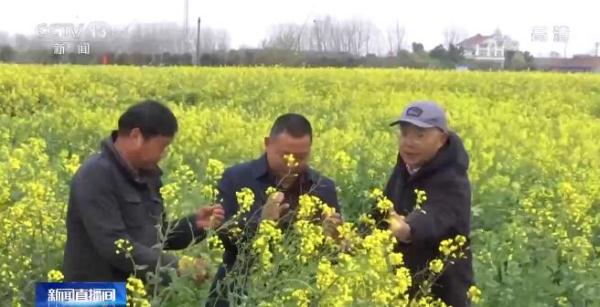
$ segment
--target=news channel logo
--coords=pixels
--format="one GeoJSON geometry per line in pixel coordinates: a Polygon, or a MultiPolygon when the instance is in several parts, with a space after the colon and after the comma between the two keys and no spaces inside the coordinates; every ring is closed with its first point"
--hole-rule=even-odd
{"type": "Polygon", "coordinates": [[[48,42],[53,54],[56,55],[63,55],[70,51],[82,55],[89,55],[91,52],[91,44],[97,42],[106,41],[114,31],[113,27],[109,23],[102,21],[94,21],[87,23],[73,23],[65,22],[43,23],[37,24],[34,30],[37,37],[43,41],[48,42]]]}
{"type": "Polygon", "coordinates": [[[87,23],[70,23],[66,22],[44,23],[37,24],[35,28],[35,33],[38,38],[48,41],[54,41],[73,42],[83,40],[94,42],[101,41],[108,39],[113,31],[113,27],[106,22],[100,21],[94,21],[87,23]]]}
{"type": "Polygon", "coordinates": [[[126,307],[126,286],[124,282],[36,282],[35,301],[35,307],[42,307],[77,306],[101,306],[126,307]]]}

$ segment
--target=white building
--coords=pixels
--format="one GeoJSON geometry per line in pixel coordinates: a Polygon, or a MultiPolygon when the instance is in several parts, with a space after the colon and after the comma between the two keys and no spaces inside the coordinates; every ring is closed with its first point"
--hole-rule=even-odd
{"type": "Polygon", "coordinates": [[[478,34],[459,43],[458,46],[463,48],[465,58],[480,61],[497,63],[503,65],[505,57],[505,52],[508,50],[518,50],[518,43],[507,36],[503,36],[498,29],[493,35],[485,36],[478,34]]]}

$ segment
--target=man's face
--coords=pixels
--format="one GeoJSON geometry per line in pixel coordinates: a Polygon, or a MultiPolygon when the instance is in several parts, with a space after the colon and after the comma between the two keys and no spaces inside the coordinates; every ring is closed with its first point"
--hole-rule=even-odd
{"type": "Polygon", "coordinates": [[[288,188],[296,179],[297,175],[305,171],[308,167],[311,148],[311,137],[307,135],[300,137],[294,137],[286,132],[284,132],[274,137],[269,137],[265,138],[265,146],[269,168],[272,173],[276,176],[278,180],[282,180],[281,185],[288,188]],[[291,154],[297,163],[290,164],[286,157],[291,154]]]}
{"type": "Polygon", "coordinates": [[[162,158],[166,155],[168,147],[172,141],[174,137],[159,136],[161,135],[148,138],[145,138],[139,130],[134,128],[130,134],[130,138],[132,139],[132,149],[133,157],[135,157],[135,167],[141,169],[150,170],[155,169],[162,158]]]}
{"type": "Polygon", "coordinates": [[[438,128],[423,128],[407,123],[401,123],[399,134],[399,148],[400,154],[404,162],[411,168],[418,168],[432,160],[439,150],[443,147],[449,136],[438,128]]]}

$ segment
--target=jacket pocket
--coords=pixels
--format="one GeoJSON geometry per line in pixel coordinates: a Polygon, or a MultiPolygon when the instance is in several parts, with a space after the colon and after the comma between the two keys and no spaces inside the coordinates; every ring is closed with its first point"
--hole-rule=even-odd
{"type": "Polygon", "coordinates": [[[148,215],[143,205],[141,196],[137,193],[132,191],[128,191],[123,194],[122,217],[124,222],[127,227],[133,227],[131,228],[141,227],[145,224],[148,215]]]}

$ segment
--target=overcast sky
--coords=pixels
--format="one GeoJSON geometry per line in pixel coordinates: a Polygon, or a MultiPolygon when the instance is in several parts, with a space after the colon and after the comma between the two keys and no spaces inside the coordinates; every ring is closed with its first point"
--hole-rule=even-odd
{"type": "MultiPolygon", "coordinates": [[[[218,0],[190,0],[189,17],[190,25],[194,25],[197,17],[201,17],[203,24],[215,28],[222,28],[228,30],[233,48],[241,46],[256,47],[267,34],[271,25],[279,23],[290,22],[311,24],[313,20],[328,14],[337,19],[361,18],[371,20],[383,31],[399,22],[406,30],[405,42],[420,41],[429,49],[442,42],[444,29],[452,26],[464,29],[469,34],[490,34],[497,28],[519,41],[521,50],[530,50],[535,56],[553,50],[563,53],[564,44],[532,42],[530,38],[533,26],[548,26],[550,39],[552,26],[565,25],[570,27],[570,40],[567,53],[592,53],[596,42],[600,42],[600,1],[579,0],[559,1],[508,0],[488,1],[463,0],[441,1],[424,0],[402,1],[367,0],[218,0]]],[[[61,22],[78,24],[93,21],[103,21],[116,26],[125,25],[135,22],[172,22],[183,23],[184,0],[0,0],[0,30],[15,33],[33,34],[37,24],[61,22]]]]}

